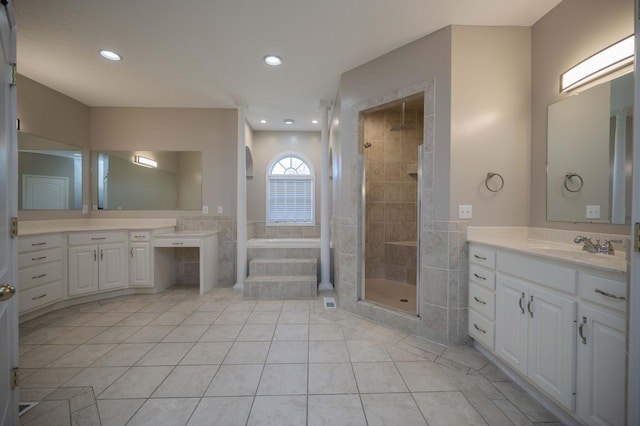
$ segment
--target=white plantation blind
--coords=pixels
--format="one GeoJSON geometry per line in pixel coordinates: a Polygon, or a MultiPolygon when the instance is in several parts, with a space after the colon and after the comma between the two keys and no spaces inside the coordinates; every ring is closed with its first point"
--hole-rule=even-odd
{"type": "Polygon", "coordinates": [[[313,187],[313,178],[309,166],[301,159],[295,156],[285,156],[274,162],[269,171],[267,182],[267,223],[274,224],[312,224],[314,219],[313,214],[313,187]]]}

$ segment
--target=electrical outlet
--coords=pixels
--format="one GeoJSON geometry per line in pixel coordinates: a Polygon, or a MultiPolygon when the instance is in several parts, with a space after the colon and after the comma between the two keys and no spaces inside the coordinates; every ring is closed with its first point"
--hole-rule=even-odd
{"type": "Polygon", "coordinates": [[[218,214],[223,214],[223,206],[218,206],[218,210],[217,208],[218,214]]]}
{"type": "Polygon", "coordinates": [[[598,205],[587,205],[586,208],[586,218],[589,219],[600,219],[600,206],[598,205]]]}
{"type": "Polygon", "coordinates": [[[202,213],[204,214],[208,214],[208,206],[204,205],[203,205],[202,209],[202,213]]]}
{"type": "Polygon", "coordinates": [[[458,207],[459,211],[458,215],[459,219],[471,219],[472,217],[472,205],[459,205],[458,207]]]}

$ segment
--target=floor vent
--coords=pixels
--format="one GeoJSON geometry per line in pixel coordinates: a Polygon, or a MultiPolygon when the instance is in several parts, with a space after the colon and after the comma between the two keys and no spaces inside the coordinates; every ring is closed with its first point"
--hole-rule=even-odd
{"type": "Polygon", "coordinates": [[[334,297],[324,297],[324,307],[327,308],[336,308],[336,302],[334,297]]]}
{"type": "Polygon", "coordinates": [[[20,402],[19,405],[19,416],[21,416],[27,412],[38,404],[38,402],[20,402]]]}

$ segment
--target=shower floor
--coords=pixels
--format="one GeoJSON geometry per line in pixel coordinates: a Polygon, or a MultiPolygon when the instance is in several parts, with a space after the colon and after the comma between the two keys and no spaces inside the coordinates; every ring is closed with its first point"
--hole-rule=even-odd
{"type": "Polygon", "coordinates": [[[417,286],[386,279],[365,279],[365,300],[403,311],[413,315],[416,315],[416,298],[417,286]],[[406,302],[400,301],[402,299],[408,300],[406,302]]]}

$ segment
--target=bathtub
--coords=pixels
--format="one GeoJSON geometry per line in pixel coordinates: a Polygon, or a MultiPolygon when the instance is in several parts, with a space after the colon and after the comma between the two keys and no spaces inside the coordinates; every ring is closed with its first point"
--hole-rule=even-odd
{"type": "Polygon", "coordinates": [[[247,240],[247,248],[320,248],[320,238],[256,238],[247,240]]]}

